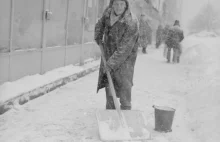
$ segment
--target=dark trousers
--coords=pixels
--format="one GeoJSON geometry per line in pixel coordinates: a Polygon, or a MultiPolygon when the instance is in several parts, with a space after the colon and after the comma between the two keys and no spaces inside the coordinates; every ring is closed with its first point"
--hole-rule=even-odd
{"type": "Polygon", "coordinates": [[[179,63],[180,61],[181,49],[180,48],[168,48],[167,57],[167,62],[170,62],[171,54],[171,50],[173,49],[173,53],[172,62],[175,63],[179,63]]]}
{"type": "Polygon", "coordinates": [[[179,48],[174,48],[173,51],[174,52],[173,55],[173,62],[175,63],[179,63],[180,62],[181,48],[182,47],[177,47],[179,48]]]}
{"type": "MultiPolygon", "coordinates": [[[[115,88],[116,90],[115,89],[117,97],[119,97],[121,106],[119,107],[123,110],[131,110],[131,86],[127,86],[125,87],[115,88]]],[[[111,94],[109,85],[106,85],[105,89],[106,91],[106,109],[115,109],[115,107],[112,95],[111,94]]]]}

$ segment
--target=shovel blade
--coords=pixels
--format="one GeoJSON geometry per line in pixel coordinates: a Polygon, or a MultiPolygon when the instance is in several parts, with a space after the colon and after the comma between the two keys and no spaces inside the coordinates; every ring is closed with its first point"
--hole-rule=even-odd
{"type": "Polygon", "coordinates": [[[115,110],[99,110],[96,112],[96,116],[98,123],[100,138],[103,141],[120,141],[127,140],[125,141],[143,140],[149,140],[150,138],[150,133],[147,129],[147,121],[144,116],[143,112],[139,111],[129,110],[122,110],[122,113],[125,119],[126,123],[128,127],[124,127],[124,125],[122,125],[121,121],[118,116],[118,112],[115,110]]]}

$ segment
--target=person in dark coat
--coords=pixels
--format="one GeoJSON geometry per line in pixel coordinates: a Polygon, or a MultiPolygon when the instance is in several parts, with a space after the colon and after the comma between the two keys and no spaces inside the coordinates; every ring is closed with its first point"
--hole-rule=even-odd
{"type": "Polygon", "coordinates": [[[159,48],[160,44],[161,45],[163,38],[163,30],[162,25],[159,25],[156,32],[156,48],[159,48]]]}
{"type": "Polygon", "coordinates": [[[139,43],[142,48],[142,52],[145,54],[147,53],[146,49],[147,49],[148,44],[151,42],[149,36],[151,34],[149,29],[150,27],[146,19],[145,20],[145,15],[143,14],[142,13],[139,19],[139,28],[140,34],[139,43]]]}
{"type": "Polygon", "coordinates": [[[148,28],[148,24],[146,20],[144,19],[145,15],[143,14],[141,14],[139,20],[139,34],[140,32],[139,44],[142,48],[142,52],[145,54],[147,53],[146,49],[148,45],[148,36],[147,38],[148,33],[147,28],[148,28]]]}
{"type": "Polygon", "coordinates": [[[166,42],[168,35],[170,27],[170,25],[166,24],[164,28],[163,27],[162,37],[162,41],[164,44],[165,45],[164,48],[163,56],[167,59],[168,45],[167,47],[166,42]]]}
{"type": "Polygon", "coordinates": [[[98,80],[97,93],[100,89],[105,88],[106,92],[106,109],[115,109],[113,98],[110,92],[109,84],[107,79],[106,70],[110,71],[110,72],[116,92],[117,97],[120,99],[121,109],[126,110],[131,110],[131,91],[133,84],[133,80],[134,68],[137,56],[138,46],[138,41],[139,35],[137,18],[130,12],[130,8],[128,0],[111,0],[109,5],[105,11],[103,15],[99,20],[95,26],[95,41],[99,46],[103,46],[104,50],[104,55],[107,61],[107,67],[108,68],[104,69],[104,65],[102,59],[101,61],[98,80]]]}
{"type": "Polygon", "coordinates": [[[147,20],[147,26],[146,24],[147,28],[147,35],[148,45],[151,45],[152,43],[152,35],[153,31],[151,26],[150,25],[150,20],[147,20]]]}
{"type": "Polygon", "coordinates": [[[180,27],[179,21],[177,20],[176,20],[173,27],[169,29],[169,31],[166,41],[167,47],[168,45],[167,61],[168,62],[170,62],[170,57],[171,59],[170,55],[172,48],[173,50],[173,63],[179,63],[180,61],[180,56],[182,51],[180,43],[184,38],[183,30],[180,27]]]}

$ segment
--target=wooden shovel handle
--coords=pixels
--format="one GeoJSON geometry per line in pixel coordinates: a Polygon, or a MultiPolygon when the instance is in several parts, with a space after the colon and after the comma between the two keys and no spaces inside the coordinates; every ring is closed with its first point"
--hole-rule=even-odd
{"type": "MultiPolygon", "coordinates": [[[[121,111],[120,108],[116,95],[115,89],[113,83],[112,78],[109,71],[106,71],[107,76],[109,84],[111,94],[113,97],[114,103],[117,111],[121,119],[123,119],[123,116],[121,111]]],[[[104,54],[103,46],[101,45],[99,45],[101,52],[102,59],[104,64],[104,68],[106,68],[107,64],[106,66],[106,60],[104,54]]]]}

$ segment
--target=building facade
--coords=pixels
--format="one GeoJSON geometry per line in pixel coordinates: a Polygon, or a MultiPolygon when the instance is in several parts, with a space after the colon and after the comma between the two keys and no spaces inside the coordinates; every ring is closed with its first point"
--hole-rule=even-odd
{"type": "Polygon", "coordinates": [[[94,30],[94,26],[98,18],[106,6],[108,0],[1,0],[0,3],[0,84],[9,81],[14,81],[27,75],[42,74],[50,70],[67,65],[80,63],[81,65],[87,58],[93,58],[101,56],[99,50],[93,40],[94,30]]]}

